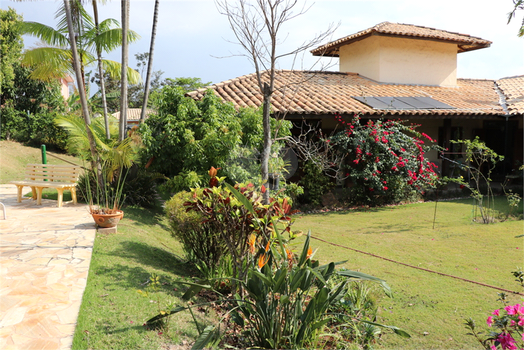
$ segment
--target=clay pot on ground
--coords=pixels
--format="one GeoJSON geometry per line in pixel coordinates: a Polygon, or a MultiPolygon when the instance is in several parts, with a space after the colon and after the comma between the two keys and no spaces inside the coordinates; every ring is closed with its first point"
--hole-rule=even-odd
{"type": "Polygon", "coordinates": [[[99,213],[91,213],[92,216],[97,226],[104,228],[107,228],[116,227],[118,223],[123,217],[124,213],[120,210],[115,211],[117,212],[111,213],[105,213],[101,212],[99,213]]]}

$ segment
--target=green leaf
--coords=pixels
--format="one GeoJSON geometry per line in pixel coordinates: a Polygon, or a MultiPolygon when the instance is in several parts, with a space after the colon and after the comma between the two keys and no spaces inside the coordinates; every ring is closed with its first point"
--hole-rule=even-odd
{"type": "Polygon", "coordinates": [[[311,231],[309,230],[305,240],[302,252],[298,262],[298,266],[302,266],[305,262],[307,259],[307,254],[309,247],[310,239],[311,235],[311,231]]]}
{"type": "Polygon", "coordinates": [[[207,326],[200,335],[191,349],[193,350],[197,350],[206,348],[211,343],[215,342],[218,338],[218,333],[216,330],[215,326],[207,326]]]}
{"type": "Polygon", "coordinates": [[[332,320],[332,318],[327,318],[323,320],[315,323],[311,325],[311,329],[312,331],[318,329],[322,327],[326,324],[332,320]]]}
{"type": "Polygon", "coordinates": [[[250,213],[254,215],[255,213],[252,205],[248,199],[241,193],[236,189],[234,187],[227,183],[225,183],[226,187],[234,194],[237,199],[238,200],[247,208],[250,213]]]}
{"type": "Polygon", "coordinates": [[[406,338],[411,338],[410,334],[406,332],[395,326],[391,326],[385,325],[380,324],[369,321],[363,320],[359,320],[362,322],[380,327],[390,329],[394,331],[394,333],[406,338]]]}

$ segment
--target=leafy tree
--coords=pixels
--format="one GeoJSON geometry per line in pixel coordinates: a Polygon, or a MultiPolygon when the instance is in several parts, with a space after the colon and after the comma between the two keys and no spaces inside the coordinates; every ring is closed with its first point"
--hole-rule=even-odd
{"type": "Polygon", "coordinates": [[[203,83],[200,78],[182,77],[178,78],[167,78],[161,83],[164,85],[181,87],[185,92],[193,91],[211,85],[211,82],[203,83]]]}
{"type": "MultiPolygon", "coordinates": [[[[20,24],[22,20],[22,16],[18,15],[14,9],[10,8],[7,10],[0,9],[0,81],[0,94],[6,89],[13,88],[13,84],[15,77],[15,66],[19,65],[19,59],[23,46],[23,41],[20,30],[20,24]]],[[[2,105],[4,104],[2,100],[2,105]]]]}
{"type": "Polygon", "coordinates": [[[23,45],[21,30],[22,16],[18,15],[13,9],[5,10],[0,10],[0,44],[1,48],[0,63],[0,138],[5,139],[14,139],[20,142],[25,142],[35,144],[45,143],[60,149],[64,147],[64,135],[60,128],[55,127],[53,121],[58,112],[63,112],[65,107],[57,82],[47,83],[33,80],[29,78],[32,72],[30,68],[21,66],[20,58],[23,45]]]}
{"type": "MultiPolygon", "coordinates": [[[[192,172],[201,175],[206,174],[211,167],[223,167],[227,164],[226,174],[232,182],[246,180],[250,174],[236,172],[228,169],[237,167],[230,167],[233,154],[240,154],[239,149],[251,149],[260,152],[263,136],[261,125],[262,120],[259,112],[253,109],[242,109],[238,111],[231,104],[222,102],[219,98],[212,93],[207,93],[200,102],[184,96],[184,91],[181,87],[165,86],[159,94],[156,103],[157,114],[150,117],[139,128],[145,148],[143,156],[152,169],[165,175],[171,177],[192,172]]],[[[288,121],[285,128],[281,128],[281,135],[289,134],[290,125],[288,121]]],[[[251,161],[256,164],[257,159],[251,161]]]]}

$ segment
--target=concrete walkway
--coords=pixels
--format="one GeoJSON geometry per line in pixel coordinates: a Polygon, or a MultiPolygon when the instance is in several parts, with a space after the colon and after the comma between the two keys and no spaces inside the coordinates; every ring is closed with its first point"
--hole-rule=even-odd
{"type": "Polygon", "coordinates": [[[40,207],[31,199],[23,200],[21,204],[16,202],[16,187],[12,185],[0,185],[0,200],[6,207],[7,217],[5,221],[0,205],[0,349],[71,349],[73,336],[83,293],[85,288],[94,240],[96,232],[95,225],[85,205],[67,203],[61,208],[56,208],[56,201],[43,200],[40,207]]]}

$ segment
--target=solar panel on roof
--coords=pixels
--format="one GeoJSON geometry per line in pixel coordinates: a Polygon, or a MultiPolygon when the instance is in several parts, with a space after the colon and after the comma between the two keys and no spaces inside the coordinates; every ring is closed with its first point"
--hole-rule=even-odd
{"type": "Polygon", "coordinates": [[[374,97],[353,96],[351,97],[373,108],[380,109],[388,109],[391,104],[392,100],[384,102],[374,97]]]}
{"type": "Polygon", "coordinates": [[[409,110],[431,109],[455,109],[455,108],[432,98],[424,96],[410,97],[397,97],[375,96],[353,96],[351,97],[375,109],[409,110]]]}

